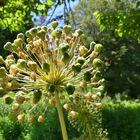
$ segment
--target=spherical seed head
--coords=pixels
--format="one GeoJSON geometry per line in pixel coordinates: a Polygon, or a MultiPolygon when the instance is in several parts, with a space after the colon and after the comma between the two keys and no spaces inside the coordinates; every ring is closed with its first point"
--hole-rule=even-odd
{"type": "MultiPolygon", "coordinates": [[[[74,94],[78,92],[84,91],[83,88],[90,87],[94,86],[93,80],[95,78],[93,72],[96,67],[91,64],[94,58],[91,59],[91,54],[93,50],[89,49],[85,45],[82,39],[83,33],[81,30],[78,30],[73,33],[72,32],[71,26],[67,25],[62,29],[56,29],[55,26],[57,25],[53,25],[53,28],[47,29],[47,27],[39,27],[31,29],[26,32],[27,39],[23,40],[23,34],[19,34],[14,42],[7,45],[12,53],[15,58],[11,58],[11,56],[7,57],[4,63],[2,58],[0,62],[4,66],[2,67],[6,67],[4,71],[0,69],[1,70],[0,74],[1,78],[0,79],[2,82],[1,86],[4,91],[10,91],[12,90],[17,91],[21,91],[27,93],[22,95],[15,98],[17,105],[13,105],[12,110],[17,113],[17,111],[22,111],[26,102],[28,96],[28,101],[32,101],[33,104],[37,104],[34,106],[42,105],[41,102],[44,105],[45,100],[51,104],[56,105],[54,96],[57,92],[59,96],[64,96],[66,91],[70,95],[74,96],[74,94]],[[36,90],[40,90],[41,94],[35,94],[36,90]],[[11,79],[6,78],[11,74],[11,79]],[[22,104],[23,108],[18,106],[22,104]],[[12,43],[12,48],[9,47],[12,43]],[[91,76],[93,77],[91,80],[91,76]]],[[[62,98],[59,99],[63,100],[62,98]]],[[[68,110],[71,111],[71,109],[68,110]]]]}

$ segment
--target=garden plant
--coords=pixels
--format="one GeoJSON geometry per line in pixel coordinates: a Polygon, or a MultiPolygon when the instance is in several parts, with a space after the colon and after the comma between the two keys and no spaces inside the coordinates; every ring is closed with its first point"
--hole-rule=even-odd
{"type": "MultiPolygon", "coordinates": [[[[103,47],[101,44],[96,44],[95,42],[91,42],[89,47],[85,46],[85,36],[80,28],[73,33],[70,25],[65,25],[62,29],[58,28],[58,22],[54,21],[51,23],[52,27],[48,28],[45,26],[39,27],[35,27],[25,32],[25,36],[23,33],[19,33],[13,43],[8,42],[4,45],[4,49],[11,53],[4,59],[1,55],[0,58],[0,96],[4,98],[6,104],[12,104],[11,112],[9,114],[9,118],[13,120],[17,120],[22,123],[26,120],[30,123],[32,123],[36,120],[42,124],[45,118],[45,112],[49,113],[48,106],[51,105],[56,107],[58,114],[62,132],[63,139],[68,140],[67,130],[66,129],[63,112],[63,107],[68,113],[68,117],[71,123],[76,127],[78,123],[85,126],[84,127],[83,131],[86,131],[89,140],[93,138],[93,121],[95,121],[91,119],[95,116],[96,120],[100,119],[98,115],[98,111],[102,105],[100,98],[100,96],[104,89],[104,85],[105,81],[102,78],[101,72],[104,67],[104,63],[99,57],[103,47]],[[39,115],[34,112],[35,108],[40,105],[41,102],[43,107],[42,113],[39,115]],[[30,102],[30,108],[25,108],[26,104],[30,102]]],[[[81,131],[81,127],[79,125],[79,131],[81,131]]]]}

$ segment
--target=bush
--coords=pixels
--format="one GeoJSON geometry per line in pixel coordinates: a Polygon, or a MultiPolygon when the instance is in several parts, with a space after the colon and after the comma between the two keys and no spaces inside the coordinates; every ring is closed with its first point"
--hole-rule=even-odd
{"type": "Polygon", "coordinates": [[[110,102],[105,104],[102,111],[103,115],[103,127],[107,129],[108,131],[108,135],[110,140],[139,140],[140,138],[140,103],[138,103],[127,101],[122,101],[124,102],[116,103],[110,102]]]}

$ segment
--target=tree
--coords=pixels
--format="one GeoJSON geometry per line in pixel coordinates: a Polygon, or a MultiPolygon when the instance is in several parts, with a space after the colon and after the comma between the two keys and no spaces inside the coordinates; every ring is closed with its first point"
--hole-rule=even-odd
{"type": "MultiPolygon", "coordinates": [[[[85,33],[88,34],[89,38],[87,42],[93,38],[94,38],[96,42],[101,42],[104,46],[104,50],[101,55],[103,60],[106,61],[106,68],[103,75],[107,81],[107,93],[113,97],[116,93],[123,93],[132,97],[136,97],[140,94],[140,89],[137,85],[140,81],[140,76],[139,78],[140,73],[139,68],[140,70],[140,57],[139,52],[140,54],[139,43],[139,28],[137,28],[139,25],[138,18],[139,20],[139,2],[135,1],[121,0],[117,1],[115,0],[107,1],[91,0],[87,1],[83,0],[77,6],[74,12],[73,17],[75,17],[76,24],[72,26],[78,27],[82,27],[85,33]],[[131,21],[132,18],[132,23],[131,21]]],[[[70,20],[72,24],[72,20],[70,19],[70,20]]]]}

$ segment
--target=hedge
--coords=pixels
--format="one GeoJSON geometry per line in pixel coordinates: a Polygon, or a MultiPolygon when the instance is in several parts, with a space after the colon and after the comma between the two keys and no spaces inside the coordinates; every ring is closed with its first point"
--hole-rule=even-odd
{"type": "MultiPolygon", "coordinates": [[[[133,102],[129,101],[124,101],[117,103],[109,102],[105,103],[102,110],[102,116],[103,116],[102,120],[103,124],[103,128],[108,130],[108,136],[109,140],[140,140],[140,103],[133,102]]],[[[14,139],[15,140],[25,139],[30,140],[37,140],[40,136],[41,135],[43,140],[61,140],[62,138],[61,137],[60,128],[55,111],[54,114],[49,116],[48,117],[44,124],[42,124],[36,123],[32,126],[26,123],[21,124],[17,122],[12,122],[7,119],[9,118],[0,117],[0,129],[1,127],[0,135],[0,139],[10,140],[14,139]]],[[[68,121],[67,123],[70,140],[77,134],[78,134],[71,126],[70,127],[68,121]]],[[[5,107],[5,111],[4,113],[3,108],[1,105],[0,110],[0,115],[1,117],[3,113],[7,115],[6,110],[7,106],[5,107]]]]}
{"type": "Polygon", "coordinates": [[[103,120],[102,118],[103,124],[103,128],[107,129],[108,130],[108,134],[109,140],[140,140],[140,103],[133,102],[129,101],[124,101],[122,102],[116,103],[110,102],[105,104],[102,110],[103,120]]]}

